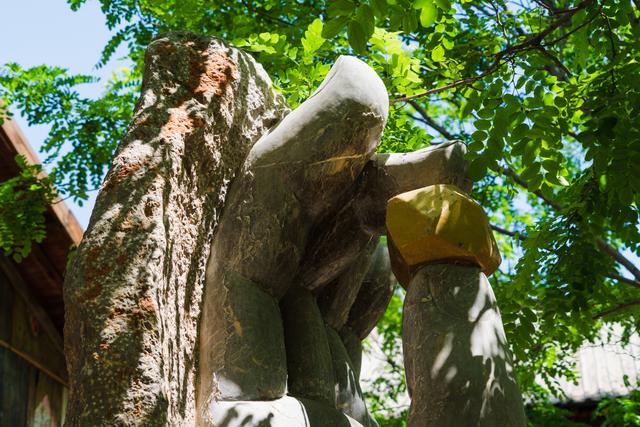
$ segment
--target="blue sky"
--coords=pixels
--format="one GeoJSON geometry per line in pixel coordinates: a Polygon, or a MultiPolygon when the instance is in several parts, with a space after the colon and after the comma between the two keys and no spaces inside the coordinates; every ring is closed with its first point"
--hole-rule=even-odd
{"type": "MultiPolygon", "coordinates": [[[[29,67],[44,64],[60,66],[68,69],[73,74],[91,74],[99,77],[104,81],[118,68],[123,67],[123,63],[113,59],[105,68],[97,70],[95,66],[102,48],[111,36],[97,1],[90,0],[76,12],[72,11],[65,0],[0,0],[3,16],[0,26],[0,40],[2,40],[0,51],[0,64],[16,62],[25,67],[29,67]]],[[[14,117],[32,146],[38,152],[49,130],[48,126],[30,126],[20,117],[14,117]]],[[[69,200],[66,201],[75,214],[82,226],[86,229],[96,193],[92,191],[90,200],[81,207],[69,200]]],[[[97,97],[102,91],[102,83],[84,85],[81,92],[84,96],[97,97]]],[[[46,156],[39,154],[40,160],[46,156]]]]}

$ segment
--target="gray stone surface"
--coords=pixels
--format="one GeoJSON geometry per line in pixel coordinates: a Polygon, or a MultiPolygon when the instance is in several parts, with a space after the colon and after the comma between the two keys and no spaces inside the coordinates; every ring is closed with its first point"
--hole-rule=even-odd
{"type": "MultiPolygon", "coordinates": [[[[101,188],[88,230],[67,275],[65,286],[65,343],[71,387],[67,425],[350,426],[376,426],[367,412],[358,382],[361,359],[361,343],[384,313],[396,283],[389,274],[389,254],[380,246],[369,256],[384,228],[386,201],[395,194],[432,184],[449,183],[468,190],[464,144],[454,141],[410,154],[375,154],[387,118],[388,96],[383,83],[371,68],[357,58],[340,57],[316,93],[291,113],[260,66],[252,58],[218,40],[186,34],[170,34],[149,45],[142,94],[132,122],[101,188]]],[[[412,286],[407,297],[405,324],[408,380],[414,400],[408,425],[455,425],[462,413],[483,425],[519,425],[521,412],[499,316],[489,285],[457,266],[436,275],[430,266],[418,285],[412,286]],[[461,374],[430,374],[447,345],[456,351],[447,357],[461,374]],[[439,296],[451,321],[440,311],[423,307],[424,288],[439,296]],[[476,301],[467,299],[476,289],[484,310],[473,319],[467,318],[476,301]],[[444,290],[451,283],[464,291],[451,297],[444,290]],[[465,376],[471,381],[460,386],[455,382],[465,376]]]]}
{"type": "Polygon", "coordinates": [[[207,258],[228,188],[254,143],[288,111],[282,99],[274,93],[269,77],[253,58],[217,39],[173,33],[156,40],[147,49],[142,90],[132,122],[118,149],[99,193],[88,228],[66,275],[64,290],[66,315],[65,344],[71,390],[66,423],[70,425],[193,425],[195,421],[196,339],[207,258]]]}
{"type": "MultiPolygon", "coordinates": [[[[323,216],[335,212],[378,145],[386,119],[388,100],[384,84],[371,68],[356,58],[340,57],[316,93],[287,116],[260,139],[249,153],[225,200],[225,211],[211,245],[200,333],[202,342],[218,341],[227,332],[221,331],[219,322],[220,286],[228,290],[233,286],[225,272],[233,271],[254,283],[265,292],[280,300],[295,282],[310,235],[323,216]]],[[[322,364],[292,372],[305,364],[304,355],[314,353],[317,337],[313,337],[318,320],[323,329],[321,318],[309,318],[307,323],[286,325],[286,335],[297,334],[292,346],[305,343],[298,358],[287,357],[289,365],[289,388],[302,397],[318,397],[334,401],[316,380],[332,384],[331,377],[323,379],[321,372],[313,376],[313,369],[324,369],[322,364]]],[[[210,351],[202,347],[200,354],[200,381],[198,405],[205,405],[209,400],[228,398],[216,384],[222,376],[220,356],[226,349],[210,351]]],[[[271,370],[272,365],[254,366],[253,373],[259,377],[268,377],[267,373],[259,374],[258,369],[271,370]]],[[[285,300],[282,307],[285,317],[297,307],[288,307],[285,300]]],[[[327,372],[331,373],[330,356],[327,351],[328,364],[327,372]]],[[[313,298],[313,305],[317,312],[317,304],[313,298]]],[[[244,395],[245,400],[254,395],[244,395]]]]}
{"type": "Polygon", "coordinates": [[[487,279],[478,267],[461,266],[442,264],[426,266],[420,269],[409,285],[404,305],[403,331],[403,346],[407,383],[412,401],[407,420],[407,427],[492,426],[525,426],[526,422],[521,395],[515,379],[515,374],[495,297],[487,279]]]}
{"type": "Polygon", "coordinates": [[[307,398],[333,405],[335,400],[335,382],[332,356],[324,323],[315,299],[310,291],[294,285],[280,302],[284,326],[288,375],[288,394],[300,398],[307,398]]]}
{"type": "Polygon", "coordinates": [[[348,327],[343,327],[340,331],[340,336],[353,366],[353,370],[358,378],[360,377],[361,368],[362,364],[362,343],[360,339],[353,330],[348,327]]]}
{"type": "Polygon", "coordinates": [[[352,190],[354,183],[379,144],[387,114],[388,104],[387,93],[383,83],[370,67],[356,58],[340,57],[315,94],[288,115],[275,127],[260,139],[251,150],[240,174],[231,187],[225,208],[229,214],[223,216],[219,230],[213,242],[211,259],[208,268],[212,273],[221,268],[230,268],[262,286],[266,291],[279,298],[295,280],[311,233],[324,216],[332,216],[352,190]]]}
{"type": "Polygon", "coordinates": [[[327,335],[332,356],[335,381],[335,404],[337,409],[353,418],[366,427],[370,427],[369,416],[362,392],[359,382],[359,374],[354,367],[340,336],[333,328],[327,326],[327,335]]]}
{"type": "Polygon", "coordinates": [[[355,300],[362,285],[365,276],[371,265],[373,252],[378,244],[378,240],[373,240],[368,243],[362,252],[342,274],[330,284],[322,288],[317,298],[319,306],[325,321],[328,325],[337,330],[341,329],[345,325],[351,308],[355,300]]]}
{"type": "Polygon", "coordinates": [[[206,369],[217,373],[210,385],[212,389],[210,396],[215,399],[230,400],[270,400],[284,396],[287,383],[287,373],[284,335],[280,310],[276,299],[262,290],[254,283],[233,272],[228,271],[218,282],[208,284],[209,290],[215,292],[217,296],[215,300],[218,305],[204,320],[218,333],[201,337],[200,344],[201,354],[205,361],[218,363],[206,369]]]}
{"type": "Polygon", "coordinates": [[[379,153],[373,156],[364,168],[350,194],[336,214],[328,217],[317,227],[313,237],[308,246],[300,272],[298,282],[311,289],[317,289],[336,279],[357,257],[372,238],[385,234],[385,213],[388,199],[400,193],[435,184],[454,184],[465,190],[470,189],[471,183],[467,175],[467,163],[464,158],[467,148],[461,141],[451,141],[410,153],[398,154],[379,153]]]}
{"type": "Polygon", "coordinates": [[[306,399],[298,399],[288,396],[276,400],[259,402],[252,401],[236,402],[213,402],[207,409],[210,415],[206,425],[213,427],[363,427],[361,424],[337,410],[333,406],[306,399]]]}
{"type": "Polygon", "coordinates": [[[370,267],[366,274],[357,296],[350,310],[346,325],[362,340],[368,336],[384,313],[393,294],[396,284],[396,280],[391,271],[391,266],[388,251],[385,244],[380,243],[377,247],[373,255],[370,267]]]}

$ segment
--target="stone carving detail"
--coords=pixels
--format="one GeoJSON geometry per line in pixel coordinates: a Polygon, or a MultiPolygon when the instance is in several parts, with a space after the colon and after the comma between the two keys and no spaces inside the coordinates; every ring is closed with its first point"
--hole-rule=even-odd
{"type": "Polygon", "coordinates": [[[411,401],[407,426],[526,426],[521,394],[515,379],[515,373],[495,297],[485,274],[492,274],[500,263],[500,256],[486,216],[480,206],[461,190],[449,185],[436,185],[398,195],[389,201],[386,220],[393,271],[407,291],[404,303],[403,322],[403,349],[407,382],[411,401]]]}
{"type": "Polygon", "coordinates": [[[373,69],[354,57],[340,57],[316,92],[293,112],[288,110],[260,66],[251,57],[221,41],[184,34],[170,34],[149,45],[143,90],[131,127],[122,142],[100,192],[89,227],[68,274],[65,289],[67,312],[65,339],[71,383],[68,424],[248,426],[376,426],[360,390],[361,344],[385,311],[394,289],[391,267],[408,291],[405,309],[405,346],[409,384],[414,401],[409,426],[456,425],[448,401],[428,410],[437,399],[430,390],[440,390],[440,399],[469,377],[467,413],[485,423],[499,415],[519,426],[521,407],[502,327],[491,289],[471,256],[441,266],[406,256],[406,238],[388,250],[377,238],[404,232],[402,220],[390,223],[386,201],[402,193],[441,183],[461,194],[470,189],[462,142],[453,141],[407,154],[376,154],[388,113],[388,93],[373,69]],[[436,309],[422,306],[425,291],[436,295],[461,313],[455,323],[442,322],[436,309]],[[446,341],[455,353],[443,369],[431,374],[446,341]],[[486,364],[493,369],[492,383],[477,370],[486,364]],[[456,375],[449,373],[458,361],[471,362],[456,375]],[[469,325],[487,325],[479,334],[469,325]]]}

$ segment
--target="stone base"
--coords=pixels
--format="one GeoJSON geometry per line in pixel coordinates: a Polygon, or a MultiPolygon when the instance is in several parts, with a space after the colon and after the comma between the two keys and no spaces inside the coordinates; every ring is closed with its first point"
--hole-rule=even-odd
{"type": "Polygon", "coordinates": [[[364,427],[360,423],[330,406],[316,401],[287,396],[271,401],[218,401],[210,404],[204,417],[207,426],[216,427],[364,427]]]}

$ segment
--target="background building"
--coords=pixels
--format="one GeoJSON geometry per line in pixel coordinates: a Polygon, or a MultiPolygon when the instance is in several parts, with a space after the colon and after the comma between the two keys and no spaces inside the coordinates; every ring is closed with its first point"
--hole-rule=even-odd
{"type": "MultiPolygon", "coordinates": [[[[34,243],[32,252],[19,263],[0,254],[0,426],[61,426],[64,419],[68,387],[62,336],[64,321],[64,307],[62,293],[64,271],[70,250],[81,241],[83,231],[75,218],[62,200],[49,207],[46,213],[46,238],[40,243],[34,243]]],[[[7,119],[0,128],[0,182],[17,175],[19,171],[14,158],[19,154],[24,155],[29,163],[38,163],[37,157],[15,123],[7,119]]]]}

